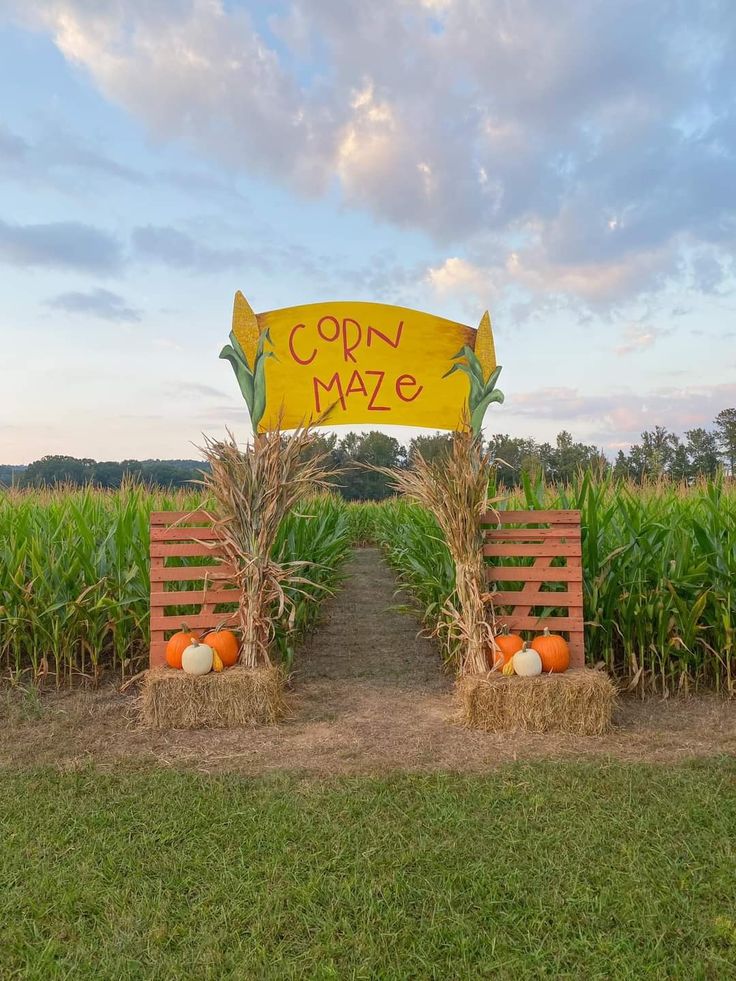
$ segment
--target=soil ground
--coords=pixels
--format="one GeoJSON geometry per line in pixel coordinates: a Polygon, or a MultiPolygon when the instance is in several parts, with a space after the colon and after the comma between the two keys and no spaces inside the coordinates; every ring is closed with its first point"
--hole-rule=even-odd
{"type": "Polygon", "coordinates": [[[138,727],[135,699],[109,684],[101,689],[42,694],[38,699],[7,692],[0,704],[0,764],[22,766],[49,764],[72,770],[90,763],[103,767],[140,764],[181,765],[205,771],[228,770],[251,774],[281,770],[314,774],[383,773],[393,770],[424,772],[443,770],[482,772],[504,762],[521,759],[590,757],[664,762],[736,752],[736,703],[715,697],[640,701],[628,696],[620,700],[614,733],[599,737],[523,734],[487,734],[466,730],[453,722],[452,681],[442,670],[438,652],[431,641],[418,635],[417,619],[395,607],[408,602],[377,549],[357,549],[349,560],[344,587],[324,605],[322,622],[297,655],[292,679],[291,716],[279,725],[262,729],[154,732],[138,727]]]}

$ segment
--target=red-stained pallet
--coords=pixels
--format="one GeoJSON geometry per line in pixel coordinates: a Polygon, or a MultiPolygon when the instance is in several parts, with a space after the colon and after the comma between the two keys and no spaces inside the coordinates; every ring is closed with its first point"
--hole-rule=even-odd
{"type": "Polygon", "coordinates": [[[202,633],[228,620],[236,620],[237,613],[214,612],[218,604],[238,602],[238,592],[223,587],[232,580],[233,568],[222,560],[222,550],[217,544],[219,537],[208,514],[203,511],[185,512],[163,511],[150,513],[150,580],[151,584],[150,607],[150,653],[149,664],[151,668],[165,664],[166,641],[171,633],[179,630],[184,622],[193,630],[202,633]],[[206,558],[210,561],[202,565],[177,567],[166,564],[171,558],[206,558]],[[199,613],[166,613],[167,609],[193,605],[199,606],[199,613]],[[206,587],[184,588],[187,583],[203,581],[206,587]]]}
{"type": "Polygon", "coordinates": [[[509,511],[489,512],[484,516],[485,534],[484,555],[492,559],[492,564],[487,564],[487,579],[499,589],[492,595],[498,628],[507,625],[511,631],[522,630],[540,632],[546,628],[552,632],[566,634],[569,640],[572,668],[585,665],[583,602],[583,579],[580,512],[576,510],[551,510],[547,511],[509,511]],[[548,607],[562,608],[567,615],[542,616],[533,614],[533,610],[548,607]],[[533,564],[521,566],[504,565],[504,560],[520,557],[534,558],[533,564]],[[557,591],[545,591],[540,588],[546,584],[564,584],[564,589],[557,591]],[[503,589],[505,583],[523,583],[521,590],[503,589]],[[554,559],[562,559],[564,565],[553,565],[554,559]]]}

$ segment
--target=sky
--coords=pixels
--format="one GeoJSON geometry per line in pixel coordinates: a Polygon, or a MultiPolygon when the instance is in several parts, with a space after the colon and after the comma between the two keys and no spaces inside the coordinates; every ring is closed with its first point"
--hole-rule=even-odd
{"type": "Polygon", "coordinates": [[[677,432],[709,424],[720,410],[736,404],[736,4],[729,0],[490,0],[286,0],[266,3],[203,0],[0,0],[0,462],[21,464],[51,452],[102,459],[196,457],[203,433],[248,435],[247,415],[229,365],[217,357],[230,328],[233,293],[240,288],[257,311],[325,300],[370,300],[412,307],[476,326],[485,308],[492,314],[505,403],[489,408],[485,430],[550,441],[563,428],[613,454],[659,423],[677,432]]]}

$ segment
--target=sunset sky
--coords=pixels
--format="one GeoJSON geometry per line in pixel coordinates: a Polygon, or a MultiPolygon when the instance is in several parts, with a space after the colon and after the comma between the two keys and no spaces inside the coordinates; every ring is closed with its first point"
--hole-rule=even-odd
{"type": "Polygon", "coordinates": [[[476,326],[486,307],[492,312],[506,404],[489,409],[485,430],[550,440],[562,427],[612,453],[658,423],[677,431],[709,424],[720,409],[736,405],[736,5],[733,1],[413,0],[288,0],[266,3],[207,0],[0,0],[0,463],[26,463],[48,452],[107,459],[194,456],[202,433],[247,432],[247,418],[231,369],[216,357],[228,334],[233,293],[240,288],[257,311],[334,298],[398,303],[476,326]]]}

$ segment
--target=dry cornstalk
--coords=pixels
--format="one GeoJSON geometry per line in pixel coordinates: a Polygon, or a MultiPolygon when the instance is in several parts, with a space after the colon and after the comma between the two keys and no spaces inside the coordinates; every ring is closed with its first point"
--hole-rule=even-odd
{"type": "Polygon", "coordinates": [[[486,651],[493,642],[492,619],[486,612],[487,596],[483,555],[484,537],[480,517],[493,507],[487,491],[494,464],[491,454],[484,451],[481,439],[469,433],[455,432],[448,453],[429,463],[417,452],[411,468],[406,470],[386,470],[401,494],[426,508],[436,519],[444,535],[455,566],[455,595],[447,601],[444,612],[447,618],[443,627],[462,648],[459,669],[461,675],[480,673],[488,670],[486,651]]]}
{"type": "Polygon", "coordinates": [[[257,436],[241,451],[230,431],[225,441],[207,440],[203,451],[210,466],[203,483],[216,501],[217,512],[212,521],[222,537],[220,543],[226,559],[235,569],[235,580],[240,590],[239,623],[242,634],[241,662],[247,669],[271,665],[269,650],[274,637],[273,617],[283,617],[291,603],[285,588],[305,581],[299,574],[307,562],[280,564],[272,559],[271,554],[281,522],[294,506],[312,494],[327,489],[327,479],[334,473],[326,467],[327,453],[315,445],[315,437],[310,427],[303,427],[287,437],[277,430],[257,436]]]}

